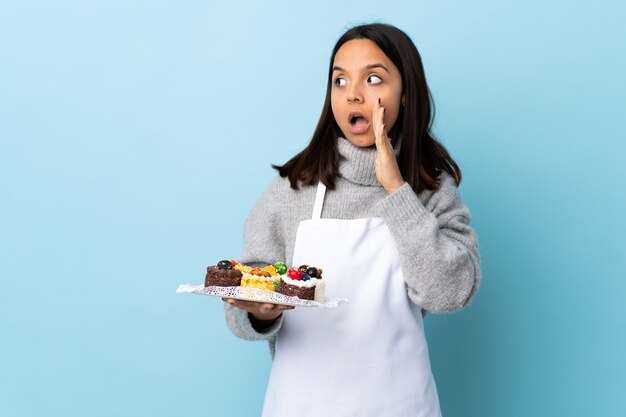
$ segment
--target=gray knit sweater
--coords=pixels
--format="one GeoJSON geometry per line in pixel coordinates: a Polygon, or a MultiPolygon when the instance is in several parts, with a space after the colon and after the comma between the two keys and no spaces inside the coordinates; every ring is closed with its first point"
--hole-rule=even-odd
{"type": "MultiPolygon", "coordinates": [[[[336,190],[326,190],[321,218],[352,219],[370,217],[382,217],[391,231],[401,256],[401,266],[407,286],[407,294],[411,301],[426,311],[436,313],[452,312],[468,305],[478,289],[480,277],[478,245],[474,230],[470,226],[470,212],[462,202],[454,180],[448,175],[444,174],[441,186],[437,191],[424,191],[417,195],[407,182],[390,196],[377,181],[374,166],[376,148],[358,148],[344,138],[338,138],[340,158],[339,169],[342,176],[336,180],[336,190]]],[[[291,189],[288,179],[277,176],[259,199],[246,220],[244,227],[244,251],[236,260],[248,265],[271,264],[282,261],[291,266],[297,228],[300,222],[311,218],[317,186],[301,187],[299,191],[291,189]]],[[[268,340],[272,357],[276,338],[282,323],[282,315],[269,327],[258,331],[253,327],[246,311],[225,304],[225,315],[228,326],[235,335],[247,340],[268,340]]]]}

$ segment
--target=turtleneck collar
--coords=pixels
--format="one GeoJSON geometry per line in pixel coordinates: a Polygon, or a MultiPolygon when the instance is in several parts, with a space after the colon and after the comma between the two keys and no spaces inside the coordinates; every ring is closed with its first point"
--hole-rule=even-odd
{"type": "MultiPolygon", "coordinates": [[[[375,146],[369,147],[359,147],[354,145],[348,140],[340,136],[338,139],[338,149],[340,157],[339,164],[339,172],[343,177],[352,182],[363,185],[376,186],[382,186],[378,181],[376,177],[375,164],[376,155],[377,151],[375,146]]],[[[399,154],[401,138],[398,138],[394,150],[397,159],[399,154]]]]}

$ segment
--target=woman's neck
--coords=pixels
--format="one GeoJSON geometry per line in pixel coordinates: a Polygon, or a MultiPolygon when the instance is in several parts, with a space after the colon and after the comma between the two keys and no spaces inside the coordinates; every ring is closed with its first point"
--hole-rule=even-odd
{"type": "MultiPolygon", "coordinates": [[[[337,138],[338,144],[338,149],[340,157],[339,164],[339,171],[342,176],[351,182],[363,185],[376,186],[381,186],[376,177],[375,162],[377,151],[376,146],[366,147],[359,147],[354,145],[348,140],[341,136],[337,138]]],[[[397,158],[399,152],[401,139],[397,139],[394,149],[397,158]]]]}

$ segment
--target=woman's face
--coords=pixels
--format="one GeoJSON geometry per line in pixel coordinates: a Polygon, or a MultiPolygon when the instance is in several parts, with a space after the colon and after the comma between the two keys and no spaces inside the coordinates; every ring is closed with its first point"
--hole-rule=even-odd
{"type": "Polygon", "coordinates": [[[393,63],[373,41],[366,39],[355,39],[344,43],[337,52],[334,58],[333,65],[331,95],[331,106],[334,117],[344,136],[355,146],[364,147],[375,145],[375,138],[372,126],[374,103],[380,99],[381,105],[385,107],[384,120],[385,128],[387,132],[391,131],[397,119],[402,101],[403,102],[401,74],[393,63]]]}

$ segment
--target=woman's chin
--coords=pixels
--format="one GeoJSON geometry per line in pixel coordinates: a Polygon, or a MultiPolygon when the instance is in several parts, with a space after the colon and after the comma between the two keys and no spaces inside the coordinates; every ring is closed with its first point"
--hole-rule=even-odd
{"type": "Polygon", "coordinates": [[[365,134],[357,135],[349,134],[344,137],[353,145],[359,147],[370,147],[375,145],[375,140],[374,136],[369,134],[365,134]]]}

